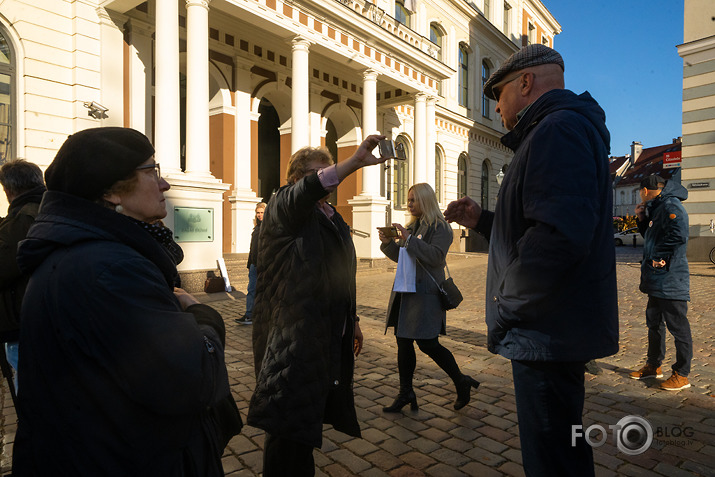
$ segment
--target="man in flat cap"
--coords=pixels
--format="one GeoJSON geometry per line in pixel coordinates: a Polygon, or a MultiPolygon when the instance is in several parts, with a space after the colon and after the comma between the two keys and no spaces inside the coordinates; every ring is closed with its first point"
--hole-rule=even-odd
{"type": "Polygon", "coordinates": [[[640,291],[647,294],[646,321],[648,329],[648,342],[645,366],[629,374],[632,379],[663,378],[661,365],[665,355],[665,325],[673,336],[676,352],[676,361],[672,366],[672,376],[658,385],[662,390],[677,391],[691,386],[688,379],[693,351],[692,337],[687,314],[687,302],[689,298],[689,270],[686,252],[689,233],[689,218],[681,202],[688,198],[687,188],[672,180],[666,181],[660,176],[654,174],[644,178],[640,184],[640,195],[642,202],[635,209],[638,228],[644,239],[643,259],[641,265],[640,291]]]}
{"type": "Polygon", "coordinates": [[[608,160],[610,136],[605,124],[605,113],[587,92],[579,95],[564,89],[564,64],[560,54],[547,46],[534,44],[514,53],[485,83],[484,94],[497,101],[496,108],[508,132],[500,141],[515,152],[502,183],[495,211],[482,210],[469,196],[450,203],[444,217],[481,233],[489,240],[486,318],[488,329],[488,350],[511,359],[524,468],[527,476],[577,475],[594,476],[592,448],[583,440],[584,366],[590,360],[614,354],[618,349],[618,323],[615,254],[612,232],[612,193],[608,160]]]}

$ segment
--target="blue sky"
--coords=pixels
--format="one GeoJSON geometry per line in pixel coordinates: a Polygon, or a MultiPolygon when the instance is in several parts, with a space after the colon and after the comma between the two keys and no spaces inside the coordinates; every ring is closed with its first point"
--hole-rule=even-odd
{"type": "Polygon", "coordinates": [[[676,46],[683,43],[683,2],[679,0],[606,0],[594,1],[572,0],[541,0],[562,26],[562,33],[555,37],[554,48],[563,55],[565,63],[566,87],[578,94],[588,90],[605,110],[607,125],[611,133],[611,154],[618,157],[629,153],[631,141],[640,141],[645,148],[669,143],[682,133],[682,60],[678,55],[676,46]]]}

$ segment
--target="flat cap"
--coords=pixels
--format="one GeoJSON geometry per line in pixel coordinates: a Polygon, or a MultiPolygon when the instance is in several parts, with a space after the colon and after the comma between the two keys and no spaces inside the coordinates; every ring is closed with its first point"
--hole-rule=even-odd
{"type": "Polygon", "coordinates": [[[508,74],[522,70],[526,68],[546,64],[558,64],[564,71],[564,63],[560,54],[555,50],[547,46],[540,44],[531,44],[512,54],[489,78],[484,86],[484,94],[491,99],[496,100],[493,90],[493,86],[501,82],[508,74]]]}
{"type": "Polygon", "coordinates": [[[135,168],[154,155],[154,149],[147,137],[134,129],[118,127],[99,127],[80,131],[69,136],[60,148],[53,161],[45,172],[45,181],[48,189],[63,192],[93,201],[100,199],[110,187],[117,182],[129,178],[134,172],[135,168]]]}
{"type": "Polygon", "coordinates": [[[652,174],[641,180],[640,185],[641,188],[645,188],[651,190],[656,190],[663,187],[666,182],[662,177],[656,174],[652,174]]]}

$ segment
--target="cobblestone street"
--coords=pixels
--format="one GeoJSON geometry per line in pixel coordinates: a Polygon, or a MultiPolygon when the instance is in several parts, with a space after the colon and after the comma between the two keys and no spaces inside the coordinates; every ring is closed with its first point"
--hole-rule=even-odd
{"type": "MultiPolygon", "coordinates": [[[[334,476],[523,476],[510,362],[486,351],[486,327],[484,321],[484,291],[487,257],[481,253],[450,257],[450,270],[466,300],[447,315],[447,335],[439,340],[452,351],[463,372],[482,382],[469,405],[458,412],[451,409],[456,393],[450,379],[425,355],[418,350],[415,390],[420,408],[414,413],[405,408],[402,414],[383,414],[382,407],[391,403],[397,393],[396,344],[391,331],[386,334],[384,320],[394,270],[364,270],[358,274],[358,310],[365,339],[363,352],[357,360],[355,374],[355,396],[363,439],[353,439],[326,427],[322,449],[314,453],[319,475],[334,476]]],[[[587,373],[584,427],[599,425],[606,429],[609,439],[594,451],[598,476],[687,475],[715,475],[715,360],[713,353],[715,310],[715,265],[691,264],[691,301],[688,314],[693,332],[694,352],[690,389],[672,393],[656,389],[657,380],[629,380],[628,373],[644,364],[646,347],[645,308],[647,297],[638,291],[640,248],[618,247],[618,276],[620,323],[620,352],[599,362],[604,372],[596,377],[587,373]],[[630,414],[646,418],[653,428],[654,440],[648,451],[634,457],[619,451],[609,427],[630,414]]],[[[232,388],[244,420],[254,384],[251,345],[251,326],[237,325],[233,319],[243,315],[245,282],[236,277],[234,285],[239,290],[216,301],[217,296],[201,296],[222,314],[227,325],[227,361],[232,388]]],[[[261,474],[263,431],[247,426],[230,442],[223,459],[227,476],[252,476],[261,474]]],[[[8,471],[16,417],[3,382],[3,470],[8,471]]],[[[664,373],[668,378],[674,357],[672,338],[668,335],[664,373]]],[[[591,437],[600,439],[597,431],[591,437]]]]}

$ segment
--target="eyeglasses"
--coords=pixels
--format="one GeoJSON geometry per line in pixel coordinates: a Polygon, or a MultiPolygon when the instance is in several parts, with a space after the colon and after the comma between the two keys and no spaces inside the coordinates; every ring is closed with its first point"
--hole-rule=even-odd
{"type": "Polygon", "coordinates": [[[520,72],[515,75],[501,82],[501,84],[497,86],[492,86],[492,91],[496,101],[499,101],[500,96],[503,89],[506,85],[520,78],[525,72],[520,72]]]}
{"type": "Polygon", "coordinates": [[[141,166],[135,168],[135,170],[139,171],[140,170],[145,170],[152,169],[154,170],[154,174],[157,181],[161,179],[161,175],[160,166],[157,162],[153,164],[149,164],[141,166]]]}

